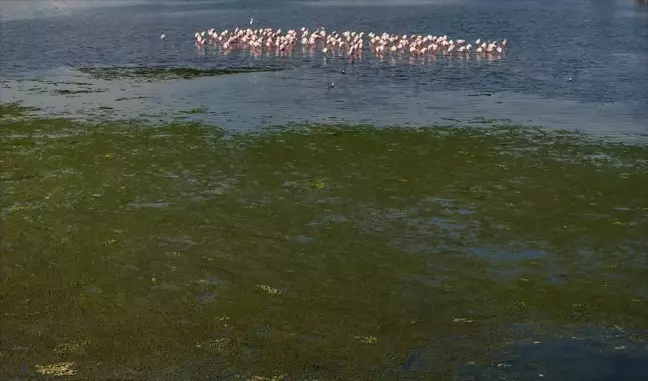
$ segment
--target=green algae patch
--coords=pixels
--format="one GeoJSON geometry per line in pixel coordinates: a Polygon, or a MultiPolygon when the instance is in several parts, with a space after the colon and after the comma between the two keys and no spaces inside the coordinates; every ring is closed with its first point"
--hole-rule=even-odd
{"type": "Polygon", "coordinates": [[[130,100],[145,99],[149,97],[143,96],[137,96],[135,97],[120,97],[114,100],[117,101],[123,101],[130,100]]]}
{"type": "Polygon", "coordinates": [[[273,67],[253,67],[199,68],[177,67],[152,66],[148,67],[84,67],[76,69],[94,79],[111,80],[123,80],[127,79],[134,80],[152,81],[159,80],[190,79],[203,77],[261,72],[269,72],[282,70],[281,68],[273,67]]]}
{"type": "Polygon", "coordinates": [[[154,125],[139,122],[83,123],[60,119],[28,119],[0,121],[1,247],[0,309],[2,329],[0,374],[18,378],[25,363],[36,376],[73,375],[88,378],[174,379],[180,374],[199,379],[294,379],[299,380],[456,379],[465,363],[480,366],[503,363],[497,355],[513,343],[542,341],[548,332],[568,337],[581,327],[613,328],[617,342],[596,336],[613,348],[633,348],[648,339],[647,239],[648,223],[648,148],[569,133],[553,133],[542,129],[504,126],[416,128],[302,124],[277,126],[253,133],[229,134],[213,126],[182,122],[154,125]]]}
{"type": "Polygon", "coordinates": [[[204,113],[208,111],[208,108],[206,107],[197,107],[192,109],[184,111],[180,111],[179,113],[186,114],[199,114],[204,113]]]}
{"type": "Polygon", "coordinates": [[[29,112],[38,110],[38,108],[29,106],[24,106],[20,103],[15,103],[17,102],[12,103],[0,102],[0,119],[7,118],[14,118],[27,116],[29,112]]]}

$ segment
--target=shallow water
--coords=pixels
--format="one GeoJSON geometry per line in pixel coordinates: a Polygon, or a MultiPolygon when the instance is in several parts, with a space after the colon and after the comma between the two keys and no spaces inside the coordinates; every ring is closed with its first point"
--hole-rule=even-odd
{"type": "Polygon", "coordinates": [[[58,81],[83,81],[64,68],[121,65],[234,66],[257,64],[285,66],[285,72],[202,79],[184,83],[173,82],[154,85],[108,84],[108,93],[93,94],[81,105],[78,98],[40,95],[36,86],[5,82],[0,100],[27,100],[71,114],[84,115],[100,106],[113,107],[114,99],[127,98],[118,91],[146,96],[119,106],[129,112],[151,114],[194,107],[197,102],[211,111],[202,118],[229,128],[239,129],[279,122],[335,118],[353,122],[367,120],[377,124],[427,124],[452,118],[465,121],[478,117],[609,134],[648,132],[645,121],[648,114],[648,6],[632,1],[434,1],[281,1],[269,3],[258,1],[58,1],[2,2],[2,78],[46,78],[58,81]],[[234,24],[246,25],[253,15],[258,25],[284,28],[317,27],[399,33],[439,33],[468,38],[509,38],[511,51],[501,60],[470,60],[439,58],[433,61],[387,56],[382,62],[368,53],[352,66],[346,59],[296,53],[289,58],[265,57],[255,58],[243,52],[225,56],[218,51],[197,52],[192,42],[194,31],[211,27],[232,28],[234,24]],[[337,84],[334,90],[327,88],[332,81],[337,84]],[[158,39],[161,33],[168,35],[165,41],[158,39]]]}

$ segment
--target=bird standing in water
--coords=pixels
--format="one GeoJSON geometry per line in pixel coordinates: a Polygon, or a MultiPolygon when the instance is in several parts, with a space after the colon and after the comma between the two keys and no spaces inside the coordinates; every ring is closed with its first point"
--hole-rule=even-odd
{"type": "Polygon", "coordinates": [[[367,50],[373,51],[376,56],[382,58],[385,53],[408,54],[412,57],[435,59],[439,55],[466,58],[474,57],[478,58],[499,59],[505,56],[508,50],[509,41],[505,39],[501,41],[477,39],[474,46],[465,39],[451,39],[446,35],[441,36],[425,35],[401,35],[369,32],[369,49],[365,48],[364,32],[346,31],[339,33],[335,31],[328,32],[323,27],[311,32],[307,27],[301,27],[301,33],[292,29],[283,34],[282,29],[262,28],[253,29],[254,17],[250,16],[248,29],[237,28],[232,32],[226,30],[218,34],[212,29],[196,33],[196,44],[222,47],[224,52],[230,49],[250,50],[255,57],[264,51],[287,57],[300,44],[305,52],[313,53],[318,51],[324,54],[324,63],[329,56],[344,56],[348,59],[346,67],[356,64],[367,50]]]}

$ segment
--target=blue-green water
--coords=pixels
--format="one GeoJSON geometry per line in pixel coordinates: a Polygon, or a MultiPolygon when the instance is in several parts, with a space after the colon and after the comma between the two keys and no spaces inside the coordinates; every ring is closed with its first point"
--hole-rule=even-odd
{"type": "Polygon", "coordinates": [[[332,118],[354,122],[368,121],[383,125],[409,123],[419,125],[483,117],[556,128],[579,129],[602,134],[647,133],[648,65],[648,6],[631,0],[513,1],[443,0],[319,1],[149,1],[12,1],[2,0],[0,49],[3,53],[0,73],[5,80],[48,78],[59,82],[88,81],[70,68],[85,66],[162,65],[208,67],[266,65],[284,66],[285,71],[237,77],[210,78],[184,83],[133,86],[128,83],[93,83],[105,92],[63,97],[40,91],[37,82],[5,83],[0,100],[28,100],[52,111],[86,115],[101,106],[116,107],[125,115],[152,114],[202,105],[210,109],[203,119],[229,128],[242,129],[299,120],[324,122],[332,118]],[[211,49],[199,53],[193,43],[193,33],[212,27],[231,30],[235,25],[248,26],[249,17],[255,17],[255,26],[276,28],[325,27],[330,30],[349,30],[397,33],[446,34],[455,38],[510,39],[510,50],[502,60],[441,58],[433,61],[390,56],[381,61],[368,53],[351,66],[346,59],[303,54],[298,50],[288,58],[263,55],[257,58],[243,52],[226,55],[211,49]],[[333,92],[328,89],[330,82],[337,83],[333,92]],[[344,67],[348,75],[339,74],[344,67]]]}

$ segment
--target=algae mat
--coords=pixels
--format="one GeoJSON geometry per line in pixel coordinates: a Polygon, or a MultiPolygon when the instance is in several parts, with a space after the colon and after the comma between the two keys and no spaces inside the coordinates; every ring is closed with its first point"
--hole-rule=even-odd
{"type": "Polygon", "coordinates": [[[147,81],[181,79],[192,79],[201,77],[264,72],[279,71],[283,69],[276,67],[259,67],[251,66],[247,67],[205,68],[175,67],[157,66],[141,67],[86,67],[78,68],[77,70],[95,79],[112,80],[122,80],[126,79],[147,81]]]}
{"type": "Polygon", "coordinates": [[[557,363],[547,354],[584,346],[555,344],[562,338],[597,341],[598,358],[583,349],[580,366],[602,364],[601,353],[637,366],[627,379],[644,374],[648,323],[648,241],[648,148],[593,139],[582,135],[508,126],[469,128],[374,128],[370,126],[295,125],[236,135],[208,125],[180,123],[153,126],[134,122],[85,124],[62,119],[17,118],[22,109],[12,105],[0,124],[1,245],[0,268],[0,374],[8,378],[297,380],[458,379],[559,379],[550,365],[557,363]],[[531,360],[522,364],[519,353],[528,354],[531,360]]]}

